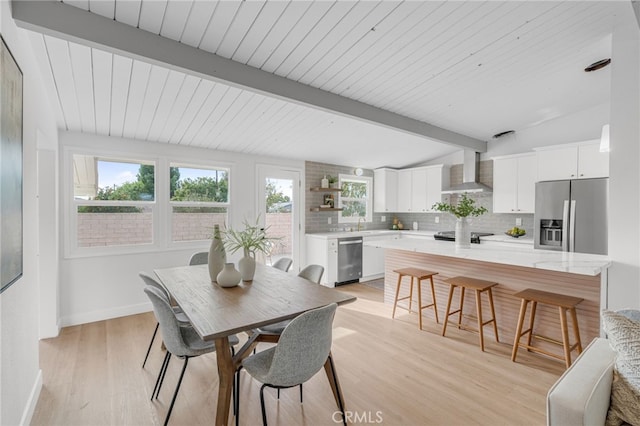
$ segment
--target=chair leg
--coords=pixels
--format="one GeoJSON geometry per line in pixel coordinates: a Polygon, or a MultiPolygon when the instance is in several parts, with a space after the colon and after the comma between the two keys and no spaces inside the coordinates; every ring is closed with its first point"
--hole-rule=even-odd
{"type": "Polygon", "coordinates": [[[280,397],[280,388],[277,388],[277,398],[279,401],[280,397]]]}
{"type": "Polygon", "coordinates": [[[399,274],[397,284],[395,296],[393,309],[392,312],[392,320],[395,316],[395,313],[398,301],[401,283],[401,281],[403,276],[399,274]]]}
{"type": "Polygon", "coordinates": [[[303,401],[303,387],[302,382],[299,386],[300,396],[300,402],[302,405],[303,401]]]}
{"type": "Polygon", "coordinates": [[[442,336],[445,336],[446,331],[449,317],[450,315],[450,309],[454,293],[455,286],[451,284],[450,283],[450,287],[449,291],[447,304],[444,321],[442,333],[442,336]]]}
{"type": "Polygon", "coordinates": [[[433,276],[430,276],[431,293],[432,293],[433,306],[435,314],[436,323],[439,324],[438,311],[437,307],[435,289],[434,285],[433,276]]]}
{"type": "MultiPolygon", "coordinates": [[[[422,324],[422,308],[421,287],[421,280],[418,278],[416,279],[417,283],[417,287],[418,303],[419,323],[419,328],[421,331],[423,327],[422,324]]],[[[412,279],[413,281],[413,276],[412,279]]]]}
{"type": "Polygon", "coordinates": [[[481,350],[484,351],[484,341],[483,324],[484,322],[482,316],[482,309],[481,294],[479,290],[476,290],[475,293],[476,304],[478,328],[479,334],[479,338],[481,350]]]}
{"type": "Polygon", "coordinates": [[[185,357],[183,367],[176,387],[170,406],[165,419],[164,426],[167,426],[176,398],[188,364],[188,361],[189,357],[185,357]]]}
{"type": "Polygon", "coordinates": [[[342,415],[343,421],[344,426],[347,425],[346,421],[346,417],[344,409],[344,405],[343,398],[341,392],[340,385],[339,387],[334,363],[330,352],[328,358],[330,365],[334,383],[336,383],[336,394],[340,411],[342,415]]]}
{"type": "Polygon", "coordinates": [[[151,349],[153,344],[159,327],[159,323],[157,321],[155,329],[153,333],[152,338],[149,344],[144,360],[142,366],[142,368],[144,368],[146,363],[151,349]]]}
{"type": "Polygon", "coordinates": [[[264,388],[268,385],[264,384],[263,384],[260,389],[261,413],[262,411],[263,426],[267,426],[267,420],[265,407],[264,398],[264,388]]]}
{"type": "Polygon", "coordinates": [[[166,370],[171,354],[167,351],[163,360],[163,362],[160,370],[152,393],[151,400],[153,400],[155,396],[156,397],[157,397],[156,392],[159,393],[159,386],[166,370]]]}
{"type": "Polygon", "coordinates": [[[522,334],[522,330],[525,318],[528,302],[529,301],[525,299],[521,299],[521,303],[517,326],[512,350],[512,354],[511,358],[512,362],[516,361],[517,354],[519,347],[522,334]]]}
{"type": "Polygon", "coordinates": [[[168,352],[168,355],[166,364],[162,373],[155,397],[157,399],[159,395],[159,393],[163,384],[166,373],[171,357],[171,353],[168,352]]]}

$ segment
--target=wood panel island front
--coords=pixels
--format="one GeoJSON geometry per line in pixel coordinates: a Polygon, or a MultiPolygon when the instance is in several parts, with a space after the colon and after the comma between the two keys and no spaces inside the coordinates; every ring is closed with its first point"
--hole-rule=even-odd
{"type": "MultiPolygon", "coordinates": [[[[416,267],[438,272],[434,279],[436,286],[436,296],[440,318],[444,318],[449,287],[443,280],[461,275],[500,283],[493,290],[499,335],[501,344],[513,345],[521,299],[512,296],[523,289],[530,288],[584,298],[577,308],[581,339],[585,345],[600,334],[600,310],[606,307],[607,270],[611,263],[607,256],[539,250],[517,244],[473,244],[469,249],[457,249],[452,242],[410,238],[375,241],[368,244],[385,249],[385,272],[384,303],[393,303],[398,275],[393,271],[399,268],[416,267]]],[[[561,341],[561,333],[558,309],[538,304],[535,332],[561,341]]],[[[439,332],[442,328],[442,320],[436,325],[433,310],[425,310],[424,327],[426,331],[439,332]]],[[[473,292],[467,292],[464,305],[466,314],[475,314],[475,301],[473,292]]],[[[492,344],[496,344],[492,327],[485,328],[489,351],[492,344]]],[[[418,322],[417,315],[414,310],[406,320],[418,322]]],[[[406,295],[409,286],[402,286],[401,296],[406,295]]],[[[551,351],[563,350],[547,344],[551,351]]],[[[483,311],[488,312],[488,307],[483,300],[483,311]]],[[[457,307],[457,295],[452,305],[457,307]]],[[[476,324],[467,322],[471,326],[476,324]]]]}

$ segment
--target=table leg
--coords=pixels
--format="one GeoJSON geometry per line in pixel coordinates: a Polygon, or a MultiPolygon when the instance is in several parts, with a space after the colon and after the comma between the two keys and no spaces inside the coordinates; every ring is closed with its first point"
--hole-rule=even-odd
{"type": "Polygon", "coordinates": [[[324,365],[325,372],[329,381],[332,390],[337,404],[343,415],[345,410],[340,386],[334,364],[333,362],[331,352],[329,355],[324,365]]]}
{"type": "Polygon", "coordinates": [[[229,408],[231,400],[232,386],[234,379],[235,370],[228,338],[225,336],[215,340],[217,363],[219,381],[217,407],[215,425],[220,426],[227,425],[229,417],[229,408]]]}

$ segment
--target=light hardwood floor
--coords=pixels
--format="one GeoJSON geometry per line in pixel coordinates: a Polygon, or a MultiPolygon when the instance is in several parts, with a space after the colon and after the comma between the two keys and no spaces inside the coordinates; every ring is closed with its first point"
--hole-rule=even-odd
{"type": "MultiPolygon", "coordinates": [[[[358,296],[357,302],[339,308],[334,324],[333,353],[351,424],[420,425],[545,425],[545,394],[564,369],[562,362],[520,350],[517,364],[510,361],[513,336],[501,336],[503,344],[487,338],[485,353],[479,351],[477,334],[449,327],[445,338],[441,336],[441,326],[425,318],[423,332],[417,329],[417,314],[399,310],[394,321],[390,319],[391,307],[382,303],[382,291],[359,284],[339,288],[358,296]]],[[[157,339],[145,369],[140,367],[155,323],[154,314],[148,313],[62,329],[60,337],[41,341],[40,360],[44,378],[44,386],[32,421],[32,425],[143,425],[162,424],[180,370],[181,360],[172,360],[159,400],[151,402],[149,398],[164,354],[157,339]]],[[[334,425],[336,406],[325,375],[322,371],[304,385],[304,403],[300,405],[297,387],[282,391],[279,402],[273,389],[264,390],[270,425],[334,425]]],[[[171,425],[204,425],[213,423],[217,393],[216,359],[213,354],[191,359],[170,421],[171,425]]],[[[240,424],[245,425],[260,425],[259,383],[242,373],[240,424]]]]}

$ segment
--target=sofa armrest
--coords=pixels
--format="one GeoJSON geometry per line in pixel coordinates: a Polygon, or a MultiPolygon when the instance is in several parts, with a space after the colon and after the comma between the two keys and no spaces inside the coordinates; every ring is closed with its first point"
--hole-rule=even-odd
{"type": "Polygon", "coordinates": [[[604,425],[610,401],[611,388],[615,353],[606,339],[596,338],[590,344],[550,389],[547,395],[547,426],[604,425]]]}

